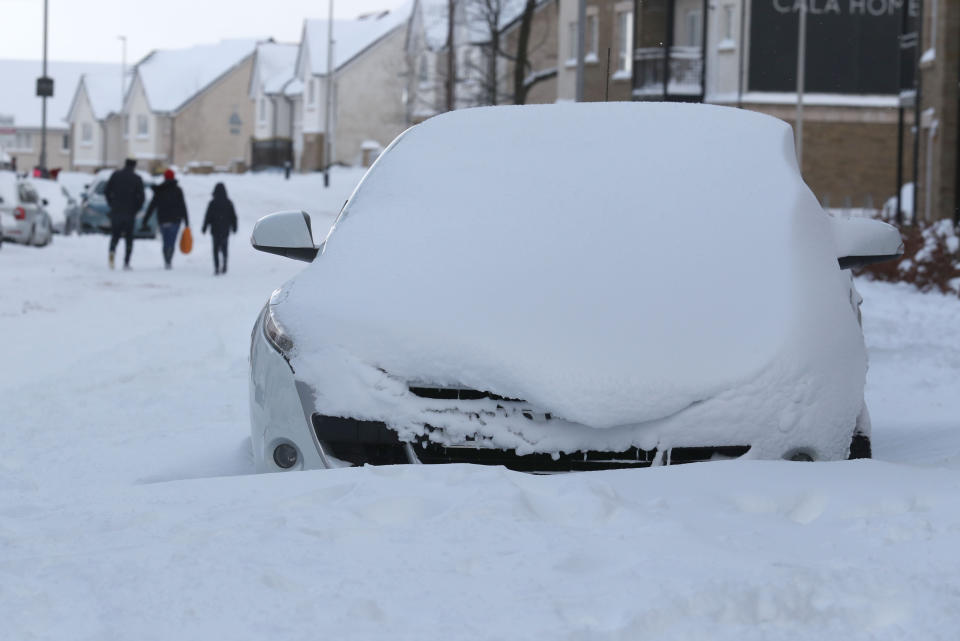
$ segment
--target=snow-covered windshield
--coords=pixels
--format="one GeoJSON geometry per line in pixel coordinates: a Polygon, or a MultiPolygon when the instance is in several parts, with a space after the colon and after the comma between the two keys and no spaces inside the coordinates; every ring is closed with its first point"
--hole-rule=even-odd
{"type": "Polygon", "coordinates": [[[301,354],[320,348],[328,335],[358,358],[408,380],[463,385],[529,400],[591,425],[609,426],[660,417],[680,410],[758,372],[781,349],[796,317],[798,265],[814,260],[837,272],[825,215],[797,172],[790,128],[780,120],[741,110],[699,105],[621,103],[486,108],[451,112],[415,127],[372,168],[328,238],[324,251],[293,284],[288,304],[278,311],[295,336],[301,354]]]}

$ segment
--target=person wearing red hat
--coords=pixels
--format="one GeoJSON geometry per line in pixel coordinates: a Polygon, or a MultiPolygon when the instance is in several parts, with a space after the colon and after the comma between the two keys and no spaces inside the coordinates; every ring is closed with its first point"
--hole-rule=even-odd
{"type": "Polygon", "coordinates": [[[154,194],[141,224],[145,228],[150,217],[156,210],[163,243],[163,255],[166,269],[171,269],[181,219],[186,227],[190,226],[183,191],[179,186],[172,169],[167,169],[164,173],[164,181],[153,188],[154,194]]]}

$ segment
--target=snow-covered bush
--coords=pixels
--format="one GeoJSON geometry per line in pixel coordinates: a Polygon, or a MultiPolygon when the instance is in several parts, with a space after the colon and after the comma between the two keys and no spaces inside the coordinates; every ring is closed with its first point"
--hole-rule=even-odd
{"type": "Polygon", "coordinates": [[[904,255],[900,260],[876,264],[857,270],[857,274],[883,281],[911,283],[922,291],[938,290],[944,293],[960,294],[960,238],[952,221],[948,220],[941,220],[936,222],[905,226],[901,228],[904,244],[904,255]]]}

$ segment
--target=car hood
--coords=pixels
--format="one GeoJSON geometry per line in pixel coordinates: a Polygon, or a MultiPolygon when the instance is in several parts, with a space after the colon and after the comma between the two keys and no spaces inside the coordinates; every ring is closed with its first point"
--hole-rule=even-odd
{"type": "MultiPolygon", "coordinates": [[[[827,218],[797,172],[790,128],[780,121],[738,110],[699,106],[633,104],[586,108],[580,105],[469,110],[435,118],[407,132],[371,169],[334,226],[318,259],[285,286],[273,309],[295,342],[291,363],[306,376],[324,378],[323,367],[360,389],[383,387],[375,372],[408,382],[465,387],[523,399],[566,420],[600,429],[656,421],[751,384],[759,395],[794,394],[789,388],[806,379],[807,390],[849,406],[862,390],[865,363],[862,341],[849,302],[849,279],[839,271],[827,218]],[[775,391],[756,381],[778,379],[775,391]]],[[[342,398],[319,398],[342,413],[376,416],[378,404],[331,381],[342,398]]]]}

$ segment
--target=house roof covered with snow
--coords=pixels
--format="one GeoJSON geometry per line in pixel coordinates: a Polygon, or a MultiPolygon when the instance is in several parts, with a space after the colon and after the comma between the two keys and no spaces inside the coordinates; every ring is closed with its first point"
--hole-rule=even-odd
{"type": "Polygon", "coordinates": [[[304,83],[301,79],[297,78],[291,82],[284,88],[283,92],[285,96],[297,96],[302,95],[304,87],[304,83]]]}
{"type": "MultiPolygon", "coordinates": [[[[338,69],[395,29],[407,23],[411,17],[415,2],[408,2],[395,9],[366,14],[352,20],[333,20],[334,57],[333,62],[334,68],[338,69]]],[[[327,68],[327,59],[328,21],[309,19],[304,22],[303,38],[298,59],[298,68],[301,55],[306,51],[309,55],[310,68],[314,75],[323,75],[327,68]]]]}
{"type": "Polygon", "coordinates": [[[151,109],[157,112],[173,112],[181,108],[195,96],[254,53],[259,41],[255,39],[232,39],[213,44],[199,45],[184,49],[170,50],[155,50],[137,65],[137,73],[140,78],[151,109]]]}
{"type": "MultiPolygon", "coordinates": [[[[40,128],[42,123],[42,100],[36,96],[36,79],[42,75],[42,65],[41,61],[0,60],[0,78],[3,84],[3,90],[0,94],[0,116],[13,116],[15,127],[40,128]]],[[[119,93],[121,65],[104,63],[65,62],[49,61],[47,74],[54,79],[54,96],[47,101],[47,127],[64,128],[75,92],[82,74],[112,75],[119,93]]]]}
{"type": "Polygon", "coordinates": [[[279,94],[295,77],[296,61],[299,48],[299,44],[290,44],[269,42],[258,44],[254,73],[251,85],[251,94],[255,93],[254,88],[261,85],[264,94],[279,94]]]}
{"type": "MultiPolygon", "coordinates": [[[[81,90],[85,92],[95,119],[100,120],[107,118],[110,114],[119,113],[122,107],[122,94],[119,73],[89,73],[82,76],[76,90],[78,98],[81,90]]],[[[70,112],[68,112],[68,118],[70,118],[70,112]]]]}

